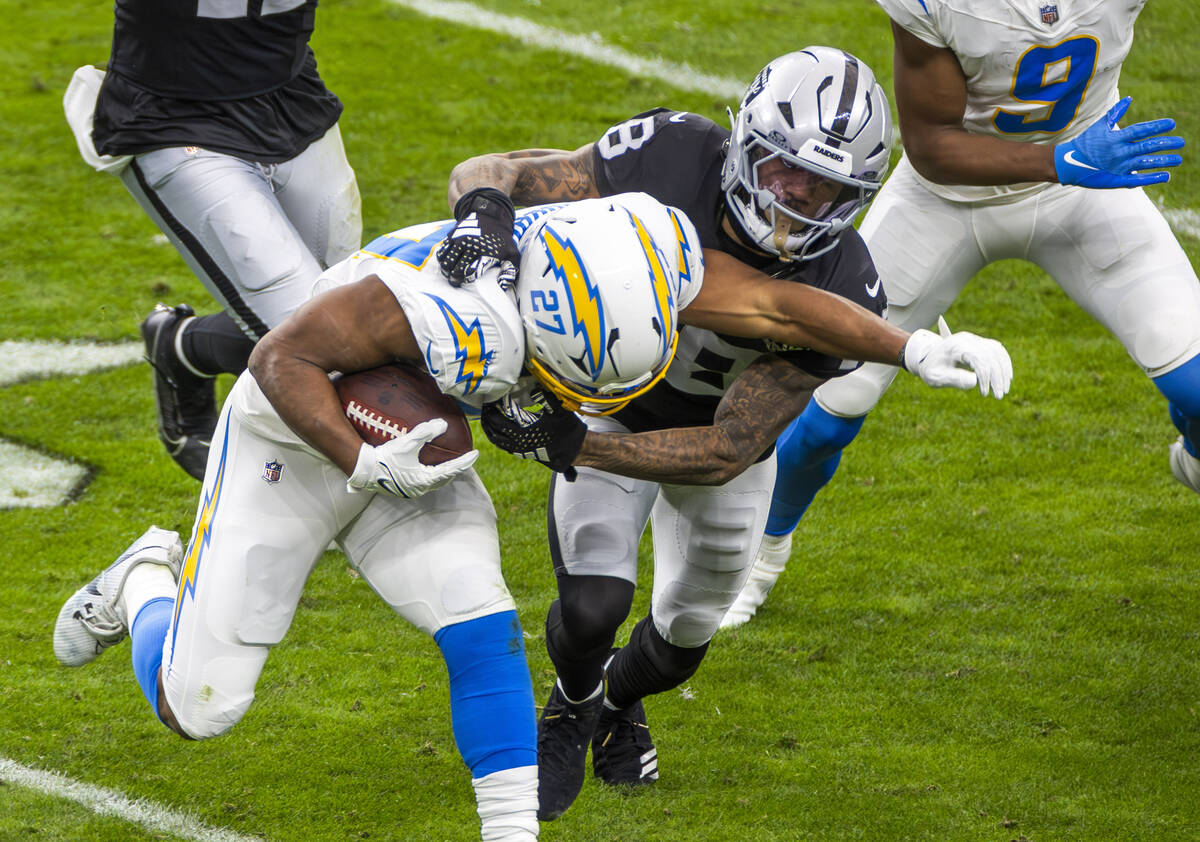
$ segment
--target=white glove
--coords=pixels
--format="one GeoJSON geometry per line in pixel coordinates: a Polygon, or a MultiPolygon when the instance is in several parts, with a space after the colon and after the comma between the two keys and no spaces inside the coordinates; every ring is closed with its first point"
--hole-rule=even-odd
{"type": "Polygon", "coordinates": [[[381,492],[404,498],[417,497],[447,484],[474,464],[480,452],[474,449],[453,459],[437,465],[424,465],[419,460],[419,452],[424,444],[446,432],[447,424],[444,419],[434,419],[418,424],[408,431],[378,447],[364,443],[360,449],[354,471],[346,482],[348,491],[381,492]]]}
{"type": "Polygon", "coordinates": [[[939,335],[924,329],[916,330],[905,345],[903,357],[905,368],[931,387],[952,387],[965,390],[977,385],[982,395],[987,396],[990,392],[999,400],[1009,391],[1013,374],[1012,363],[1007,351],[1000,342],[964,331],[952,333],[943,317],[938,316],[939,335]]]}

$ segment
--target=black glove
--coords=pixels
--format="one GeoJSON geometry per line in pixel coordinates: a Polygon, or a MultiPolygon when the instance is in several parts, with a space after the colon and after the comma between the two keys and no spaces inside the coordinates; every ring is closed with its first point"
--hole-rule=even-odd
{"type": "Polygon", "coordinates": [[[480,187],[465,193],[456,203],[454,213],[457,223],[435,253],[442,272],[455,287],[475,280],[483,258],[490,258],[481,265],[492,265],[493,261],[511,263],[514,267],[520,263],[520,255],[513,241],[515,213],[511,199],[499,190],[489,187],[480,187]]]}
{"type": "Polygon", "coordinates": [[[536,392],[532,398],[534,405],[523,407],[507,396],[498,401],[484,404],[481,409],[481,426],[490,441],[499,448],[518,457],[537,461],[555,471],[562,473],[569,482],[575,480],[575,471],[572,465],[582,446],[588,429],[575,414],[563,408],[560,402],[551,395],[536,392]]]}

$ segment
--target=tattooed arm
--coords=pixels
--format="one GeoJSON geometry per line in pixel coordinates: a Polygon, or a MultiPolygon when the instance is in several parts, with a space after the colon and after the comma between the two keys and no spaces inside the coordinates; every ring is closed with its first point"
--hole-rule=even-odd
{"type": "Polygon", "coordinates": [[[531,149],[477,156],[457,164],[450,176],[448,195],[449,206],[453,208],[460,197],[470,190],[481,187],[493,187],[508,195],[516,205],[533,205],[558,201],[571,201],[599,196],[595,183],[592,154],[593,144],[589,143],[573,151],[550,149],[531,149]]]}
{"type": "Polygon", "coordinates": [[[736,477],[757,459],[800,412],[814,389],[823,381],[772,355],[764,355],[754,362],[735,380],[721,400],[711,426],[667,429],[640,433],[598,433],[589,431],[573,464],[577,467],[590,467],[635,478],[661,482],[696,485],[720,485],[736,477]]]}

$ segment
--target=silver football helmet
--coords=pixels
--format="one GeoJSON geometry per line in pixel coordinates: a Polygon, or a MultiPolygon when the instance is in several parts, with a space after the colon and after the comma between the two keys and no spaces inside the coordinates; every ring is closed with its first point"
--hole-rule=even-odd
{"type": "Polygon", "coordinates": [[[754,246],[786,260],[808,260],[828,251],[880,188],[888,167],[892,132],[888,102],[872,71],[854,56],[831,47],[812,46],[780,57],[768,64],[750,85],[732,122],[732,134],[721,178],[728,209],[754,246]]]}
{"type": "Polygon", "coordinates": [[[592,415],[609,415],[650,389],[664,375],[674,355],[677,339],[677,273],[664,247],[650,232],[656,221],[642,219],[642,213],[661,211],[665,219],[667,208],[641,194],[631,194],[636,200],[623,203],[623,195],[566,204],[543,217],[522,239],[522,258],[517,280],[518,303],[526,335],[526,368],[569,409],[592,415]]]}

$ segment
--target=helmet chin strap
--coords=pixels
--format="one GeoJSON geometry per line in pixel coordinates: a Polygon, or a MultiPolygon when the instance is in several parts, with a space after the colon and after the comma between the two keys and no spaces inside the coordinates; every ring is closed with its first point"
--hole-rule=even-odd
{"type": "Polygon", "coordinates": [[[773,213],[774,227],[772,234],[772,240],[780,260],[789,263],[793,257],[788,248],[787,241],[790,234],[793,221],[783,213],[773,213]]]}

